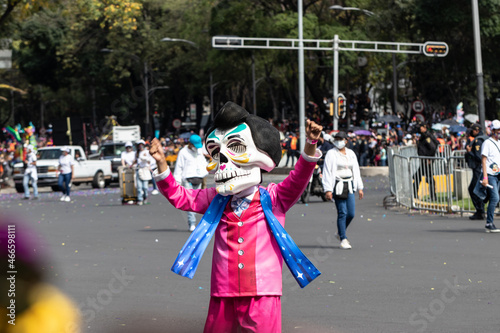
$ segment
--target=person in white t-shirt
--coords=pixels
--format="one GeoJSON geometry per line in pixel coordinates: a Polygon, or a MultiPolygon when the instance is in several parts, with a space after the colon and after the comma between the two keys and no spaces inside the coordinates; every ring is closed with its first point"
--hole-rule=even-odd
{"type": "MultiPolygon", "coordinates": [[[[156,168],[157,168],[157,164],[155,159],[150,155],[150,165],[151,175],[156,168]]],[[[159,193],[159,191],[155,180],[154,177],[152,177],[152,181],[153,189],[151,193],[153,195],[158,195],[159,193]]],[[[149,145],[146,145],[146,149],[148,152],[149,155],[149,145]]]]}
{"type": "MultiPolygon", "coordinates": [[[[200,136],[194,134],[190,136],[188,145],[181,149],[178,154],[173,175],[177,183],[188,189],[201,189],[203,178],[209,174],[206,168],[208,164],[202,150],[202,141],[200,136]]],[[[188,226],[189,231],[193,231],[196,226],[196,213],[192,212],[187,212],[188,226]]]]}
{"type": "Polygon", "coordinates": [[[75,160],[71,154],[71,149],[68,147],[62,149],[62,153],[59,159],[59,164],[58,169],[60,172],[58,180],[58,184],[63,193],[63,195],[59,201],[71,202],[70,195],[70,184],[73,179],[74,171],[75,160]]]}
{"type": "Polygon", "coordinates": [[[142,205],[147,202],[148,192],[148,186],[149,182],[152,178],[151,169],[151,156],[148,150],[145,149],[145,144],[144,140],[137,141],[137,150],[136,157],[137,171],[136,178],[138,197],[138,205],[142,205]]]}
{"type": "Polygon", "coordinates": [[[136,152],[133,151],[133,146],[132,142],[128,141],[127,143],[126,141],[125,148],[126,150],[121,153],[121,162],[123,167],[127,167],[131,168],[134,165],[136,161],[136,152]]]}
{"type": "Polygon", "coordinates": [[[481,147],[482,163],[483,179],[482,184],[488,187],[488,191],[490,196],[487,211],[487,216],[485,230],[489,233],[499,233],[500,229],[497,229],[493,222],[495,209],[500,199],[499,193],[500,179],[499,181],[500,173],[500,120],[494,120],[491,124],[491,137],[483,142],[481,147]]]}
{"type": "Polygon", "coordinates": [[[29,183],[31,179],[31,183],[33,190],[34,200],[38,199],[37,176],[37,171],[36,164],[37,158],[34,149],[33,145],[28,145],[27,147],[26,166],[23,179],[24,195],[25,201],[30,199],[29,183]]]}

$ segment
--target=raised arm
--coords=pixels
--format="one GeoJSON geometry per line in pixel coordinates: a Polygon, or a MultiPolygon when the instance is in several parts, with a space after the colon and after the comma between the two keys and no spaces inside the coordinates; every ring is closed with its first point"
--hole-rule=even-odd
{"type": "Polygon", "coordinates": [[[191,190],[186,189],[178,184],[171,173],[168,165],[165,160],[162,146],[156,138],[151,142],[150,154],[157,161],[158,169],[153,174],[157,183],[159,191],[168,199],[168,201],[176,208],[186,211],[191,211],[199,213],[204,213],[217,193],[216,192],[215,188],[191,190]]]}
{"type": "Polygon", "coordinates": [[[157,138],[154,138],[151,143],[150,149],[149,151],[150,155],[154,158],[157,164],[158,169],[157,169],[159,174],[163,173],[165,171],[169,168],[164,155],[163,148],[160,142],[157,138]]]}

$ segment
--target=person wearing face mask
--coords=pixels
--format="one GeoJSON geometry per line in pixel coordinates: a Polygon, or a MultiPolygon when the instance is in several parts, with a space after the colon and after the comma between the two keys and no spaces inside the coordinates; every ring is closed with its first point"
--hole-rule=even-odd
{"type": "Polygon", "coordinates": [[[350,149],[346,148],[347,140],[347,134],[341,131],[335,134],[334,141],[335,148],[330,150],[326,155],[323,170],[323,187],[327,201],[334,199],[337,210],[337,228],[338,230],[337,237],[340,241],[340,249],[351,249],[352,246],[346,236],[346,230],[352,221],[355,215],[355,192],[358,192],[359,199],[362,199],[364,195],[363,190],[363,182],[361,178],[359,165],[355,153],[350,149]]]}
{"type": "MultiPolygon", "coordinates": [[[[208,175],[207,169],[206,171],[207,163],[202,151],[202,140],[200,136],[194,134],[190,136],[188,145],[181,149],[178,154],[173,175],[177,183],[188,189],[200,189],[204,178],[208,175]]],[[[193,231],[196,226],[196,213],[187,211],[188,227],[189,231],[193,231]]]]}
{"type": "Polygon", "coordinates": [[[500,175],[500,120],[494,120],[491,125],[491,131],[492,133],[490,138],[484,141],[481,147],[483,179],[482,184],[488,188],[489,202],[487,209],[487,213],[485,231],[488,233],[499,233],[500,229],[496,228],[493,222],[494,218],[495,209],[500,199],[499,193],[500,183],[499,179],[500,175]]]}

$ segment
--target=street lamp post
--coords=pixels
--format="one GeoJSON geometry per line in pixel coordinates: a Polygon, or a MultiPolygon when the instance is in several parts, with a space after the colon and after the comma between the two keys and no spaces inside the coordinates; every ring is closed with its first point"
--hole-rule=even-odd
{"type": "Polygon", "coordinates": [[[332,10],[351,11],[360,11],[369,16],[373,16],[376,15],[372,12],[367,10],[354,7],[343,7],[339,5],[333,5],[335,6],[331,6],[328,8],[332,10]]]}

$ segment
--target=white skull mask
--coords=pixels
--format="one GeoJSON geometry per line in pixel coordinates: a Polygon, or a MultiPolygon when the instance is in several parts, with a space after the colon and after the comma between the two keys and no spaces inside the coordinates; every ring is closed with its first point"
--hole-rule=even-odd
{"type": "Polygon", "coordinates": [[[216,189],[218,193],[224,196],[236,194],[261,182],[261,169],[268,171],[272,170],[275,166],[274,162],[266,153],[259,151],[254,142],[250,129],[247,124],[244,123],[225,131],[217,129],[210,133],[206,141],[206,148],[213,160],[207,167],[208,172],[215,174],[216,189]]]}

